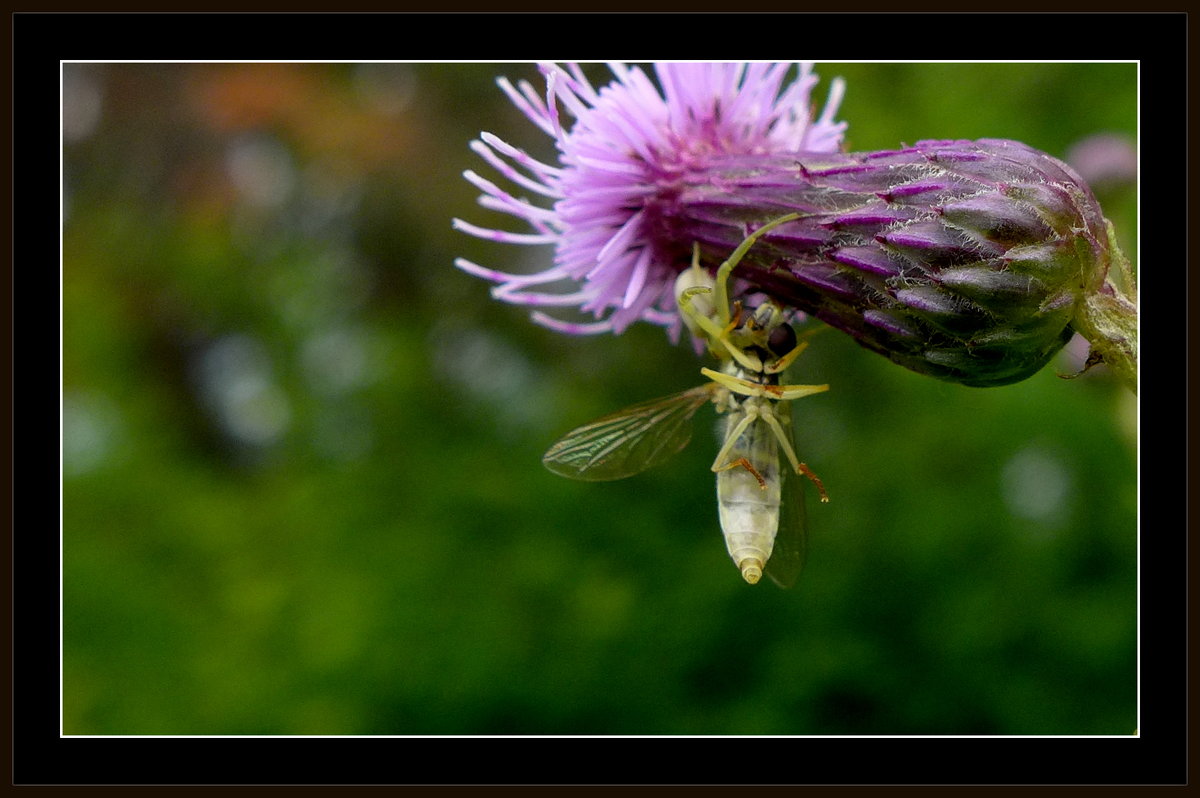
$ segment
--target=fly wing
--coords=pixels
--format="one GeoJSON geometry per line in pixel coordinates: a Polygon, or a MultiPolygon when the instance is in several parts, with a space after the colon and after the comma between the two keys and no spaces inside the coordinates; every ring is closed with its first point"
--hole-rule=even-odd
{"type": "Polygon", "coordinates": [[[554,473],[574,479],[593,481],[604,481],[624,478],[661,464],[683,449],[691,438],[691,419],[700,407],[712,398],[714,386],[710,383],[684,392],[631,406],[573,430],[551,446],[542,459],[546,467],[554,473]]]}
{"type": "MultiPolygon", "coordinates": [[[[786,589],[791,588],[797,580],[806,560],[807,540],[807,523],[803,483],[804,479],[796,473],[785,456],[780,451],[781,493],[780,521],[772,553],[763,570],[779,587],[786,589]]],[[[779,403],[775,405],[776,416],[788,437],[794,442],[790,403],[779,403]]]]}

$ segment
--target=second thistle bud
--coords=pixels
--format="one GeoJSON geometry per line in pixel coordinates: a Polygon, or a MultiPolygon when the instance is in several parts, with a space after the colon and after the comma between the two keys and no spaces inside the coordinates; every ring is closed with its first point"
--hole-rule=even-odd
{"type": "MultiPolygon", "coordinates": [[[[850,334],[863,346],[915,371],[972,386],[995,386],[1019,381],[1038,371],[1078,331],[1088,335],[1094,296],[1117,294],[1108,278],[1111,265],[1123,264],[1098,203],[1084,182],[1060,161],[1020,143],[1003,140],[925,141],[903,149],[870,153],[730,157],[689,176],[660,208],[665,237],[699,245],[709,255],[721,260],[752,229],[786,213],[799,212],[802,216],[767,233],[751,250],[737,273],[755,289],[850,334]]],[[[1107,342],[1088,338],[1107,357],[1107,342]]],[[[1136,370],[1136,331],[1129,365],[1136,370]]]]}

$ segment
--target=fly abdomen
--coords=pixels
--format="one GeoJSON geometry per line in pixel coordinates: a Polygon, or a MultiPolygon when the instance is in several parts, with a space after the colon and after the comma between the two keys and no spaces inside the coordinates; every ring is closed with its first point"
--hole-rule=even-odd
{"type": "MultiPolygon", "coordinates": [[[[772,433],[765,423],[757,419],[739,436],[717,474],[717,488],[720,519],[728,552],[747,582],[753,584],[759,581],[766,563],[772,552],[778,528],[781,497],[777,445],[772,433]]],[[[730,434],[740,420],[740,413],[730,413],[726,420],[726,434],[730,434]]]]}

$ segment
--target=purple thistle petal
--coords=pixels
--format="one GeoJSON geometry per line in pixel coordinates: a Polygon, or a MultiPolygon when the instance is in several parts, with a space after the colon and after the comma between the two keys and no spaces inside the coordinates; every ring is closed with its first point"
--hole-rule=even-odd
{"type": "Polygon", "coordinates": [[[559,276],[547,277],[545,272],[532,275],[516,275],[486,268],[478,265],[464,258],[456,258],[455,266],[468,273],[493,282],[501,282],[515,286],[538,284],[562,278],[559,276]]]}
{"type": "Polygon", "coordinates": [[[524,90],[530,86],[527,82],[521,81],[521,91],[517,91],[507,79],[502,77],[497,79],[497,83],[517,108],[532,122],[549,135],[554,136],[555,132],[544,106],[539,98],[535,98],[532,102],[524,90]]]}
{"type": "MultiPolygon", "coordinates": [[[[483,132],[480,137],[482,141],[497,152],[510,158],[528,170],[541,176],[543,183],[549,190],[550,182],[560,177],[563,170],[560,168],[544,164],[533,158],[523,151],[508,144],[503,140],[487,132],[483,132]]],[[[556,198],[561,195],[553,194],[556,198]]]]}
{"type": "Polygon", "coordinates": [[[480,238],[508,243],[529,244],[536,244],[553,243],[558,237],[554,234],[520,234],[478,227],[455,217],[452,221],[452,227],[461,231],[480,238]]]}
{"type": "Polygon", "coordinates": [[[520,112],[557,143],[559,164],[544,164],[488,132],[470,145],[496,172],[523,190],[554,201],[553,208],[536,205],[469,171],[465,178],[482,191],[481,204],[523,221],[537,232],[526,234],[488,229],[455,219],[452,226],[476,237],[507,243],[556,245],[555,267],[534,280],[456,261],[461,269],[501,284],[493,293],[500,299],[521,304],[565,306],[577,299],[579,308],[604,320],[601,324],[551,323],[543,313],[534,320],[553,329],[578,334],[622,330],[637,319],[666,327],[674,338],[681,329],[672,289],[675,273],[690,257],[690,246],[657,238],[649,227],[673,201],[688,174],[703,174],[714,161],[730,156],[787,155],[800,149],[835,152],[846,125],[833,120],[845,86],[836,80],[818,121],[810,119],[810,94],[817,81],[808,64],[801,64],[797,78],[785,83],[791,63],[655,63],[657,86],[641,68],[610,63],[614,81],[596,89],[578,64],[542,64],[537,65],[546,82],[542,93],[527,81],[496,80],[498,85],[520,112]],[[576,281],[578,290],[546,295],[517,289],[566,278],[576,281]]]}
{"type": "Polygon", "coordinates": [[[547,197],[556,199],[561,197],[542,182],[534,180],[522,174],[501,159],[495,149],[480,141],[473,141],[470,145],[471,149],[482,157],[506,178],[529,190],[547,197]]]}
{"type": "Polygon", "coordinates": [[[609,321],[590,323],[573,323],[560,320],[535,310],[530,315],[531,320],[540,325],[556,331],[572,335],[590,335],[606,333],[613,331],[613,324],[609,321]]]}
{"type": "Polygon", "coordinates": [[[546,222],[551,222],[556,218],[552,210],[540,208],[514,197],[470,170],[465,170],[462,176],[485,193],[478,199],[481,205],[527,219],[542,232],[550,232],[546,222]]]}
{"type": "Polygon", "coordinates": [[[622,301],[622,308],[628,308],[634,305],[646,281],[650,261],[651,253],[650,249],[643,249],[634,264],[631,276],[622,301]]]}

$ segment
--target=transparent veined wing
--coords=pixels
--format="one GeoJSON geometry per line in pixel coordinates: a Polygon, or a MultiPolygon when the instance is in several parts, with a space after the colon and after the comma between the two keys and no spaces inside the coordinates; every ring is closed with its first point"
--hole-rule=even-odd
{"type": "MultiPolygon", "coordinates": [[[[771,556],[765,564],[764,571],[780,588],[789,589],[795,584],[804,566],[807,549],[807,521],[803,483],[805,479],[792,468],[784,453],[780,450],[781,498],[779,525],[771,556]]],[[[791,403],[777,403],[775,407],[776,417],[795,448],[792,426],[791,403]]]]}
{"type": "Polygon", "coordinates": [[[593,481],[616,480],[636,474],[666,461],[683,449],[691,438],[691,419],[701,406],[712,399],[716,385],[711,383],[680,393],[631,406],[573,430],[551,446],[542,459],[546,467],[554,473],[574,479],[593,481]]]}

